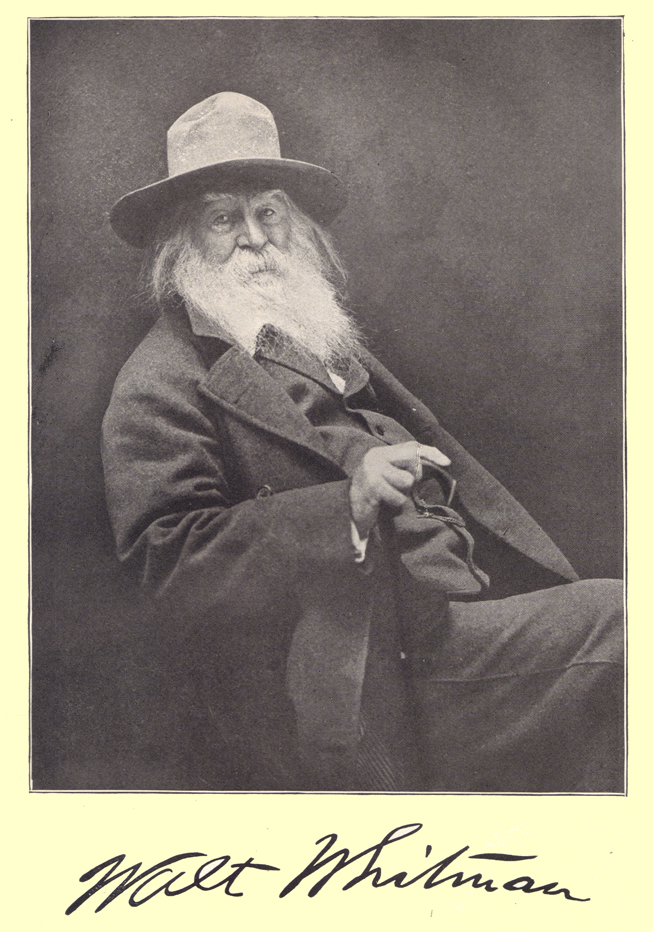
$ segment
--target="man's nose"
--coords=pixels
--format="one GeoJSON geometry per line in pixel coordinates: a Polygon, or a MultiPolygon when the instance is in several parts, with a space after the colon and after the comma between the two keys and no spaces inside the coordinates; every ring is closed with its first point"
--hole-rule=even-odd
{"type": "Polygon", "coordinates": [[[245,216],[241,224],[241,228],[236,239],[237,245],[243,248],[250,248],[258,250],[262,249],[268,241],[267,233],[257,218],[253,216],[245,216]]]}

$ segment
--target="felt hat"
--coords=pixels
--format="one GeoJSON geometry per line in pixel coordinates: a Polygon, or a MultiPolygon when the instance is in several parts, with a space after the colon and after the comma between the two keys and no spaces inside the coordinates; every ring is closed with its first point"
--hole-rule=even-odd
{"type": "Polygon", "coordinates": [[[242,94],[222,91],[195,105],[178,118],[167,132],[168,177],[124,196],[112,208],[109,221],[117,235],[131,245],[142,248],[151,244],[157,225],[180,200],[207,190],[235,190],[252,187],[261,190],[282,188],[307,213],[320,223],[330,223],[346,204],[345,186],[332,172],[313,164],[281,157],[278,133],[272,113],[264,105],[242,94]]]}

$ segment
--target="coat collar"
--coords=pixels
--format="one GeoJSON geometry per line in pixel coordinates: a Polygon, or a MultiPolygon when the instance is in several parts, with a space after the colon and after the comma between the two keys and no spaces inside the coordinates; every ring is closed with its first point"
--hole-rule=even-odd
{"type": "MultiPolygon", "coordinates": [[[[346,475],[337,461],[332,458],[318,431],[292,401],[280,383],[269,375],[249,353],[235,343],[220,326],[188,313],[183,303],[179,301],[165,312],[175,328],[184,330],[200,352],[209,372],[201,384],[201,389],[233,414],[264,430],[275,434],[293,444],[302,446],[337,470],[338,476],[346,475]]],[[[287,366],[315,380],[332,392],[339,395],[324,365],[303,354],[270,350],[264,355],[269,359],[287,366]]],[[[369,379],[367,371],[357,363],[351,367],[346,382],[345,396],[359,390],[369,379]]]]}
{"type": "MultiPolygon", "coordinates": [[[[203,360],[208,371],[199,385],[199,390],[239,419],[244,420],[263,431],[274,434],[288,442],[304,448],[333,469],[339,479],[346,475],[340,466],[329,454],[319,433],[291,400],[280,383],[266,373],[250,354],[236,344],[220,327],[198,319],[191,319],[181,301],[166,308],[166,317],[174,329],[183,333],[185,339],[192,342],[203,360]]],[[[328,377],[326,371],[319,378],[328,377]]]]}
{"type": "Polygon", "coordinates": [[[295,404],[291,400],[282,385],[267,373],[250,355],[240,348],[232,345],[217,360],[211,367],[201,386],[204,392],[236,416],[295,445],[302,446],[335,468],[340,476],[346,475],[339,465],[329,454],[319,433],[295,404]]]}

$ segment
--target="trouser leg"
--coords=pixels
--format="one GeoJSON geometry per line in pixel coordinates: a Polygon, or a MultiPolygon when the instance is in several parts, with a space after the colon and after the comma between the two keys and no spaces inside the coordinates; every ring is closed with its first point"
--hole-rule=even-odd
{"type": "Polygon", "coordinates": [[[411,659],[413,691],[430,791],[477,792],[622,792],[624,783],[622,586],[614,580],[589,580],[496,601],[451,604],[447,617],[429,651],[411,659]]]}

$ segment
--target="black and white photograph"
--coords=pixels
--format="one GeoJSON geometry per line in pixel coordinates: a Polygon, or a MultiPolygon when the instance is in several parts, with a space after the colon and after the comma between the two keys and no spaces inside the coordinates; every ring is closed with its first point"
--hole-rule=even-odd
{"type": "Polygon", "coordinates": [[[31,394],[31,789],[41,792],[624,795],[626,791],[624,552],[623,18],[619,17],[383,19],[142,18],[32,19],[29,31],[31,394]]]}

